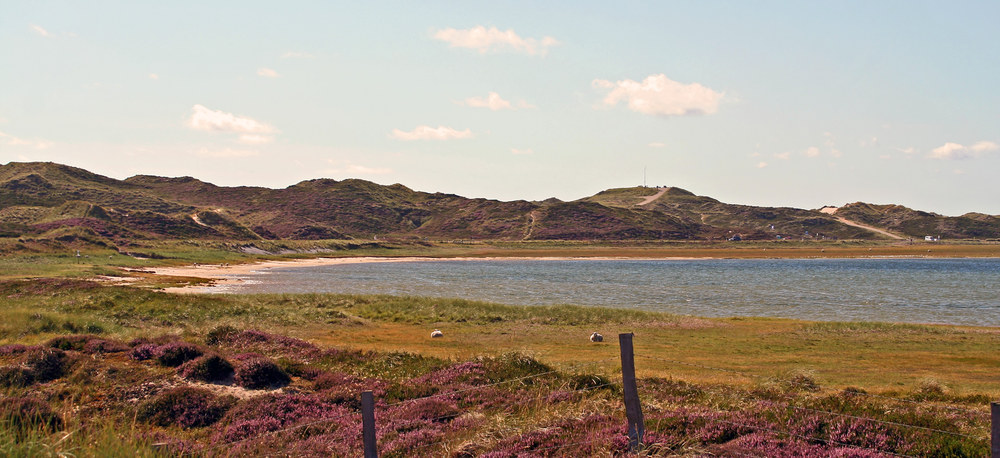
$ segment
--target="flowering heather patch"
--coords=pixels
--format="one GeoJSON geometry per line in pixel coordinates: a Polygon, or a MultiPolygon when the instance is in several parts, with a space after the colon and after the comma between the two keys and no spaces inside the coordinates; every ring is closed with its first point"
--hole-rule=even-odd
{"type": "Polygon", "coordinates": [[[131,348],[123,343],[111,340],[97,339],[91,339],[86,342],[83,347],[82,352],[90,354],[101,353],[99,354],[108,353],[117,353],[129,351],[131,348]]]}
{"type": "Polygon", "coordinates": [[[624,426],[619,418],[601,414],[591,414],[580,418],[567,419],[550,426],[539,428],[521,435],[507,438],[499,442],[493,450],[481,455],[484,458],[499,458],[527,456],[603,456],[624,454],[627,448],[628,442],[624,426]]]}
{"type": "Polygon", "coordinates": [[[218,345],[224,345],[230,347],[267,353],[287,354],[305,357],[314,357],[319,355],[323,352],[315,345],[303,340],[279,335],[272,334],[257,330],[246,330],[238,332],[234,330],[216,328],[220,332],[211,333],[206,340],[213,342],[218,345]]]}
{"type": "Polygon", "coordinates": [[[351,407],[360,410],[360,396],[363,391],[372,391],[375,398],[380,399],[385,398],[389,384],[385,381],[374,379],[364,379],[341,373],[324,372],[315,378],[313,382],[315,389],[326,399],[331,402],[351,407]]]}
{"type": "Polygon", "coordinates": [[[229,397],[218,397],[209,391],[204,389],[191,387],[178,387],[161,393],[154,398],[142,404],[137,411],[137,418],[150,423],[162,426],[170,426],[175,425],[187,428],[201,427],[211,425],[220,419],[233,403],[233,399],[229,397]]]}
{"type": "Polygon", "coordinates": [[[137,361],[143,361],[151,359],[156,356],[156,352],[159,347],[158,345],[150,343],[143,343],[133,347],[129,354],[130,358],[137,361]]]}
{"type": "Polygon", "coordinates": [[[478,361],[471,361],[452,365],[442,369],[412,379],[410,383],[421,385],[432,385],[440,389],[448,388],[455,389],[485,384],[489,381],[486,376],[486,369],[483,363],[478,361]]]}
{"type": "Polygon", "coordinates": [[[21,344],[11,344],[7,345],[0,346],[0,356],[18,355],[23,353],[30,349],[39,347],[34,347],[28,346],[21,344]]]}
{"type": "Polygon", "coordinates": [[[157,361],[162,365],[172,367],[176,367],[190,360],[197,358],[203,354],[202,350],[195,345],[184,342],[172,342],[158,347],[155,354],[157,361]]]}
{"type": "Polygon", "coordinates": [[[216,354],[207,354],[187,362],[178,367],[178,374],[185,379],[212,382],[224,380],[233,375],[234,369],[232,365],[224,358],[216,354]]]}
{"type": "Polygon", "coordinates": [[[315,395],[291,394],[271,394],[243,401],[228,412],[222,423],[225,425],[218,438],[226,442],[231,442],[245,439],[293,425],[327,418],[357,415],[353,410],[328,402],[315,395]]]}
{"type": "Polygon", "coordinates": [[[250,389],[259,389],[274,388],[282,386],[290,382],[289,376],[278,367],[274,362],[267,358],[258,354],[252,353],[233,356],[235,375],[234,381],[239,386],[250,389]]]}

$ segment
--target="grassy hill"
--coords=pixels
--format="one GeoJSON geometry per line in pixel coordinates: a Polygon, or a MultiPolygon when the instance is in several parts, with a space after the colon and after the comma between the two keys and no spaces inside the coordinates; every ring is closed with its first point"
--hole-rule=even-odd
{"type": "Polygon", "coordinates": [[[0,237],[27,236],[44,239],[79,240],[119,245],[138,240],[295,240],[396,238],[418,240],[589,240],[618,241],[661,240],[717,240],[738,235],[743,239],[883,239],[883,235],[840,222],[839,217],[917,237],[932,234],[953,238],[1000,237],[1000,217],[972,213],[954,218],[889,205],[850,204],[833,216],[812,210],[728,204],[678,188],[613,188],[570,203],[552,199],[539,202],[475,199],[449,194],[418,192],[399,184],[385,186],[362,180],[311,179],[282,189],[255,187],[221,187],[190,177],[171,178],[143,175],[117,180],[58,163],[10,163],[0,166],[0,237]]]}

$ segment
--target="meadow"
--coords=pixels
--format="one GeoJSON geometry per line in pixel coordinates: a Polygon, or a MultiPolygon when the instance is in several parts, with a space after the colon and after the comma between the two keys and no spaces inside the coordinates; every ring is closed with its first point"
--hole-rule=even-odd
{"type": "Polygon", "coordinates": [[[0,285],[3,321],[0,325],[0,376],[4,417],[0,453],[10,456],[98,456],[129,454],[140,456],[283,454],[353,456],[360,452],[359,393],[367,389],[375,392],[381,456],[575,456],[627,454],[616,333],[634,332],[639,389],[646,417],[645,455],[693,455],[980,456],[986,453],[989,423],[988,402],[1000,395],[996,382],[998,329],[878,323],[835,323],[753,318],[715,319],[575,306],[511,306],[452,299],[316,294],[286,295],[174,295],[139,286],[122,286],[66,277],[4,280],[0,285]],[[589,342],[593,330],[608,336],[606,343],[589,342]],[[441,329],[445,337],[430,339],[432,329],[441,329]]]}

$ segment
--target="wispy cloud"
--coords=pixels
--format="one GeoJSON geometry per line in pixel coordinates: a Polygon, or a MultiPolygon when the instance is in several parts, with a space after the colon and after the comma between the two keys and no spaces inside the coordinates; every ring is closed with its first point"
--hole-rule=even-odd
{"type": "Polygon", "coordinates": [[[473,49],[482,54],[493,51],[510,51],[523,53],[529,55],[546,55],[548,48],[560,44],[555,38],[547,36],[540,39],[521,37],[511,29],[502,31],[495,27],[486,28],[485,26],[480,25],[469,29],[462,29],[448,28],[435,31],[433,35],[434,39],[449,43],[450,47],[473,49]]]}
{"type": "Polygon", "coordinates": [[[346,175],[351,176],[374,175],[382,175],[394,173],[392,169],[381,167],[372,167],[356,164],[350,161],[328,160],[327,162],[334,166],[333,168],[324,170],[323,173],[330,175],[346,175]]]}
{"type": "Polygon", "coordinates": [[[148,76],[149,79],[153,80],[157,80],[159,79],[159,75],[155,73],[149,73],[148,76]]]}
{"type": "Polygon", "coordinates": [[[758,168],[764,168],[768,166],[768,163],[766,162],[761,161],[755,166],[758,168]]]}
{"type": "Polygon", "coordinates": [[[24,139],[0,131],[0,144],[5,144],[11,146],[22,146],[35,149],[45,149],[53,145],[53,143],[49,141],[40,139],[24,139]]]}
{"type": "Polygon", "coordinates": [[[246,117],[208,108],[199,104],[192,106],[192,114],[188,122],[188,126],[196,130],[226,132],[232,132],[241,134],[239,138],[241,142],[254,144],[265,143],[272,141],[277,130],[268,124],[246,117]]]}
{"type": "Polygon", "coordinates": [[[592,82],[593,88],[610,90],[603,100],[604,105],[615,106],[622,100],[627,100],[628,108],[642,114],[667,117],[674,116],[712,114],[716,112],[724,94],[697,83],[685,84],[674,81],[661,74],[648,76],[641,82],[628,79],[615,82],[597,79],[592,82]]]}
{"type": "Polygon", "coordinates": [[[405,141],[422,140],[439,140],[462,139],[472,138],[474,136],[471,130],[467,129],[460,131],[450,127],[442,126],[435,128],[426,125],[422,125],[408,132],[394,128],[390,136],[396,139],[405,141]]]}
{"type": "Polygon", "coordinates": [[[970,146],[966,146],[956,143],[948,142],[943,145],[932,150],[928,157],[934,159],[945,159],[954,160],[975,158],[989,152],[994,152],[1000,150],[1000,145],[991,141],[980,141],[970,146]]]}
{"type": "Polygon", "coordinates": [[[306,52],[296,51],[290,51],[283,53],[280,57],[283,59],[310,59],[315,57],[314,55],[306,52]]]}
{"type": "Polygon", "coordinates": [[[808,157],[814,158],[820,156],[820,151],[818,147],[812,146],[811,146],[804,151],[804,155],[808,157]]]}
{"type": "Polygon", "coordinates": [[[466,98],[461,104],[471,107],[482,108],[487,108],[494,111],[505,110],[530,109],[536,108],[535,106],[523,100],[519,100],[513,104],[510,101],[503,99],[498,93],[490,91],[486,97],[482,97],[478,96],[466,98]]]}
{"type": "Polygon", "coordinates": [[[276,78],[280,76],[276,70],[269,68],[262,67],[257,69],[257,75],[264,77],[271,78],[276,78]]]}
{"type": "Polygon", "coordinates": [[[784,160],[788,160],[791,156],[791,151],[787,151],[785,152],[772,154],[777,159],[784,160]]]}
{"type": "Polygon", "coordinates": [[[666,147],[666,144],[662,142],[652,142],[647,145],[648,147],[657,148],[661,148],[666,147]]]}
{"type": "Polygon", "coordinates": [[[50,37],[51,35],[47,30],[40,26],[35,24],[31,24],[30,26],[33,31],[39,35],[43,37],[50,37]]]}
{"type": "Polygon", "coordinates": [[[535,154],[533,150],[529,148],[525,149],[511,148],[511,153],[515,155],[528,155],[535,154]]]}

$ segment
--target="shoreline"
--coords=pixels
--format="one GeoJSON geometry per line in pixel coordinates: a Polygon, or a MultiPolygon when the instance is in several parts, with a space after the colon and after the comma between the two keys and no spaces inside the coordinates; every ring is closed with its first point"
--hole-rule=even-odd
{"type": "MultiPolygon", "coordinates": [[[[956,259],[952,256],[896,255],[873,255],[865,257],[842,257],[832,256],[753,258],[701,256],[513,256],[470,256],[448,257],[420,256],[384,257],[370,256],[346,257],[324,257],[288,260],[268,260],[236,264],[210,264],[147,268],[146,272],[158,277],[184,277],[205,280],[206,283],[192,284],[163,288],[164,292],[179,294],[193,294],[206,293],[217,287],[231,285],[238,285],[244,282],[243,276],[261,275],[272,269],[375,263],[439,262],[444,261],[462,262],[477,261],[556,261],[617,260],[621,261],[636,260],[671,261],[733,259],[798,259],[802,260],[821,259],[956,259]]],[[[970,259],[982,257],[967,257],[970,259]]]]}

